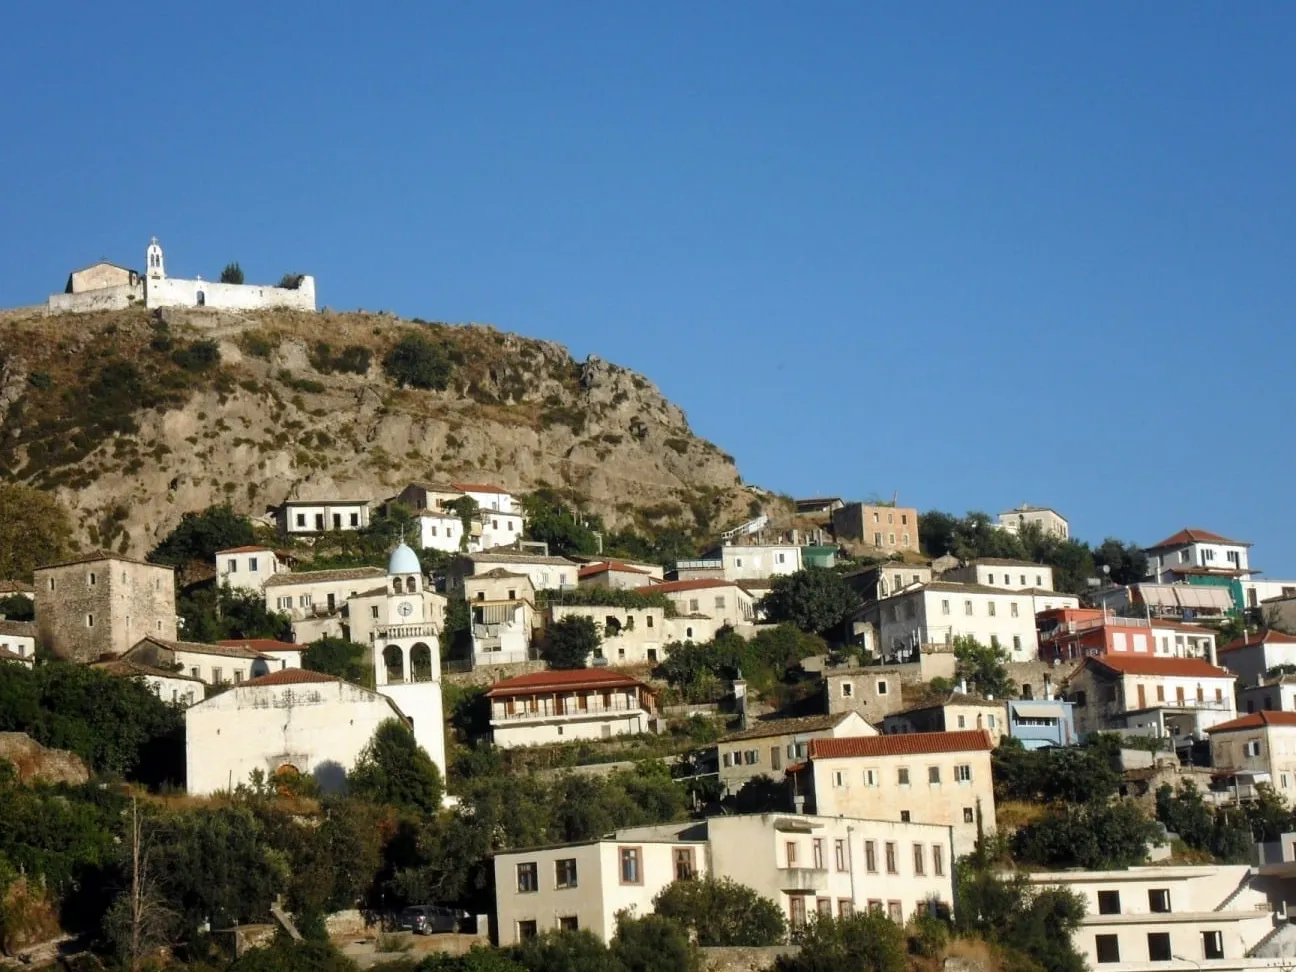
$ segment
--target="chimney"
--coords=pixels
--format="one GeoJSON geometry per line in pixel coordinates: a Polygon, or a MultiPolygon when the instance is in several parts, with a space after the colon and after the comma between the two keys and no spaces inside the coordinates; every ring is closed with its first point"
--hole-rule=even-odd
{"type": "Polygon", "coordinates": [[[961,679],[958,685],[958,692],[961,694],[967,694],[967,684],[966,679],[961,679]]]}
{"type": "Polygon", "coordinates": [[[794,813],[799,814],[804,814],[805,810],[805,795],[797,795],[793,797],[794,813]]]}
{"type": "Polygon", "coordinates": [[[799,541],[799,531],[794,528],[791,532],[791,541],[792,545],[798,545],[799,541]]]}

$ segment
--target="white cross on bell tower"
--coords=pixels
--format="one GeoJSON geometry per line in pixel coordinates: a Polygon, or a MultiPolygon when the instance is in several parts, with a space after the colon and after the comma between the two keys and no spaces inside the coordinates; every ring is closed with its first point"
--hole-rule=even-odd
{"type": "Polygon", "coordinates": [[[147,277],[151,279],[165,279],[163,252],[156,236],[153,236],[146,252],[147,277]]]}

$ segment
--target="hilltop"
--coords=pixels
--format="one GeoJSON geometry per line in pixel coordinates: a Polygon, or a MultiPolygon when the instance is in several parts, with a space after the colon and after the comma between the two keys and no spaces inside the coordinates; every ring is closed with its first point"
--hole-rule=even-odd
{"type": "Polygon", "coordinates": [[[386,498],[412,480],[489,480],[517,492],[544,486],[603,516],[610,526],[681,527],[705,533],[746,517],[755,494],[744,488],[731,456],[692,433],[684,413],[643,376],[595,357],[577,362],[564,347],[475,324],[451,325],[366,313],[130,309],[47,317],[37,310],[0,313],[0,476],[53,491],[72,513],[84,543],[142,556],[189,511],[228,501],[238,512],[258,515],[287,498],[386,498]],[[396,343],[410,334],[424,335],[438,349],[445,367],[443,391],[397,387],[380,363],[396,343]]]}

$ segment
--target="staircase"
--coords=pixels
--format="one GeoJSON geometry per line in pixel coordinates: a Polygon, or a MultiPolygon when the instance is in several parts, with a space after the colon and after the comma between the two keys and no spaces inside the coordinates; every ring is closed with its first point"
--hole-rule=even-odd
{"type": "Polygon", "coordinates": [[[728,541],[740,536],[747,536],[760,532],[768,525],[769,519],[767,515],[762,514],[722,533],[720,538],[724,541],[728,541]]]}

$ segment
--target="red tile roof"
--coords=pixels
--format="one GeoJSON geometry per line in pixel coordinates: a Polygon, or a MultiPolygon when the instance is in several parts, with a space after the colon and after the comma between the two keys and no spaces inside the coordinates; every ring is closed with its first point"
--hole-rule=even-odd
{"type": "Polygon", "coordinates": [[[1270,629],[1260,629],[1254,632],[1248,632],[1243,638],[1238,638],[1219,648],[1220,653],[1235,651],[1245,647],[1252,647],[1264,644],[1296,644],[1296,636],[1290,635],[1270,629]]]}
{"type": "Polygon", "coordinates": [[[1185,633],[1199,635],[1214,635],[1218,632],[1213,629],[1205,626],[1164,619],[1153,618],[1151,622],[1152,629],[1164,629],[1178,631],[1185,633]]]}
{"type": "Polygon", "coordinates": [[[216,551],[217,555],[242,553],[265,552],[271,552],[271,548],[263,546],[251,545],[247,545],[234,548],[230,548],[216,551]]]}
{"type": "Polygon", "coordinates": [[[631,566],[619,561],[607,561],[588,565],[578,570],[578,577],[585,577],[594,576],[611,571],[638,574],[647,574],[647,571],[631,566]]]}
{"type": "Polygon", "coordinates": [[[982,729],[945,732],[912,733],[861,737],[849,737],[811,740],[809,746],[809,759],[859,757],[876,757],[900,755],[915,755],[971,751],[989,751],[995,748],[990,733],[982,729]]]}
{"type": "Polygon", "coordinates": [[[215,643],[225,647],[246,647],[256,652],[279,651],[303,652],[308,649],[308,645],[281,642],[271,639],[238,639],[234,640],[220,640],[215,643]]]}
{"type": "Polygon", "coordinates": [[[571,670],[553,670],[518,676],[495,683],[486,694],[490,697],[495,697],[551,691],[569,691],[588,688],[602,689],[611,688],[647,687],[642,682],[622,673],[604,669],[575,669],[571,670]]]}
{"type": "Polygon", "coordinates": [[[1271,725],[1284,726],[1296,726],[1296,712],[1284,711],[1262,711],[1245,715],[1227,722],[1218,724],[1205,730],[1208,733],[1253,729],[1271,725]]]}
{"type": "Polygon", "coordinates": [[[736,582],[720,579],[701,578],[697,579],[664,582],[653,586],[653,591],[659,593],[671,593],[719,587],[729,587],[736,586],[736,582]]]}
{"type": "Polygon", "coordinates": [[[457,482],[451,484],[454,488],[466,493],[469,492],[508,494],[508,490],[493,484],[467,483],[461,483],[457,482]]]}
{"type": "Polygon", "coordinates": [[[17,593],[24,594],[34,594],[34,586],[18,581],[1,580],[0,583],[0,595],[5,595],[17,593]]]}
{"type": "Polygon", "coordinates": [[[318,683],[335,683],[344,681],[335,676],[300,668],[287,668],[245,681],[238,687],[261,686],[271,686],[318,683]]]}
{"type": "Polygon", "coordinates": [[[1228,670],[1214,666],[1201,659],[1191,658],[1173,658],[1149,656],[1107,654],[1099,657],[1091,656],[1086,658],[1083,664],[1101,666],[1121,675],[1135,675],[1198,678],[1221,678],[1236,679],[1236,675],[1228,670]]]}
{"type": "Polygon", "coordinates": [[[1156,544],[1145,549],[1152,550],[1182,546],[1194,543],[1211,543],[1232,545],[1251,546],[1249,542],[1231,540],[1222,536],[1209,531],[1191,528],[1185,528],[1156,544]]]}

